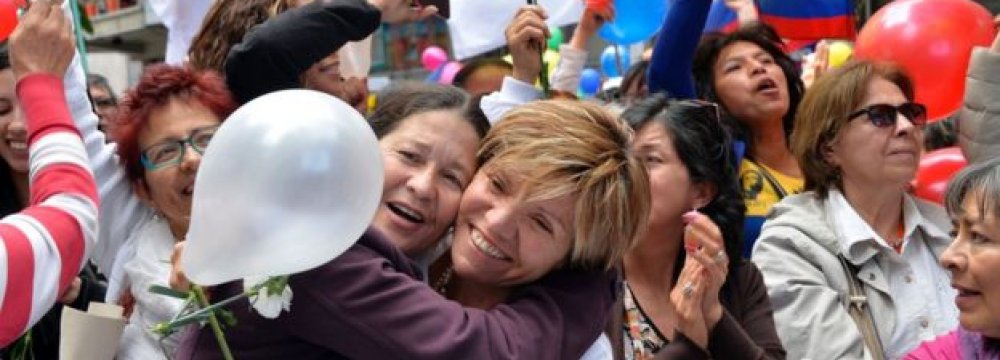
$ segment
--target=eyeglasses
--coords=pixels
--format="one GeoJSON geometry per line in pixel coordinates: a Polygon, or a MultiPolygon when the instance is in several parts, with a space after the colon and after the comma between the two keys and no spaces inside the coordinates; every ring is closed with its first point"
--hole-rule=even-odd
{"type": "Polygon", "coordinates": [[[109,107],[116,106],[117,104],[115,100],[111,98],[94,98],[93,101],[95,106],[98,107],[109,107]]]}
{"type": "Polygon", "coordinates": [[[200,155],[202,155],[220,126],[218,125],[194,129],[188,138],[179,140],[168,140],[148,147],[141,151],[140,161],[146,170],[154,170],[179,164],[184,157],[187,145],[190,144],[191,148],[200,155]]]}
{"type": "Polygon", "coordinates": [[[923,126],[927,120],[927,111],[925,106],[919,103],[907,102],[896,106],[885,104],[874,104],[853,113],[848,116],[848,122],[861,115],[868,115],[869,120],[877,127],[884,128],[895,126],[897,118],[897,114],[901,114],[905,117],[915,126],[923,126]]]}

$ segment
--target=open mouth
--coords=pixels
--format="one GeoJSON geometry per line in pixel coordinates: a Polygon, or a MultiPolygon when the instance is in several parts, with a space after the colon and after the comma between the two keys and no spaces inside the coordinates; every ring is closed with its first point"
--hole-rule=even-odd
{"type": "Polygon", "coordinates": [[[761,92],[768,91],[777,90],[777,85],[773,80],[769,79],[763,79],[757,86],[754,91],[761,92]]]}
{"type": "Polygon", "coordinates": [[[390,202],[386,204],[390,211],[402,218],[410,222],[414,223],[421,224],[425,222],[424,216],[420,212],[405,205],[398,203],[390,202]]]}
{"type": "Polygon", "coordinates": [[[186,196],[190,196],[193,194],[194,184],[192,184],[187,186],[182,189],[182,194],[186,196]]]}
{"type": "Polygon", "coordinates": [[[471,230],[471,239],[474,246],[483,253],[492,258],[503,261],[511,261],[512,259],[506,255],[498,248],[488,241],[482,233],[473,227],[471,230]]]}

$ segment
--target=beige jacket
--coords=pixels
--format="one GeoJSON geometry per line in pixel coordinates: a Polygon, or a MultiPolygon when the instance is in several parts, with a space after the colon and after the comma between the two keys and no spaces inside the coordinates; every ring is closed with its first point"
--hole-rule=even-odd
{"type": "MultiPolygon", "coordinates": [[[[789,359],[871,359],[860,332],[846,309],[848,281],[838,257],[841,247],[823,201],[819,200],[812,191],[787,197],[774,206],[753,249],[752,260],[761,269],[774,312],[774,322],[789,359]]],[[[890,340],[896,323],[895,308],[889,293],[890,286],[886,272],[877,262],[877,245],[871,244],[870,248],[852,249],[845,259],[858,267],[858,278],[866,293],[874,322],[883,341],[890,340]]],[[[940,255],[951,241],[947,233],[950,228],[948,217],[941,207],[919,200],[914,200],[920,215],[937,226],[918,225],[917,232],[936,256],[940,255]]]]}
{"type": "Polygon", "coordinates": [[[1000,155],[1000,53],[993,52],[986,48],[976,48],[973,52],[967,77],[964,104],[959,115],[958,124],[958,140],[963,151],[970,164],[980,162],[1000,155]]]}

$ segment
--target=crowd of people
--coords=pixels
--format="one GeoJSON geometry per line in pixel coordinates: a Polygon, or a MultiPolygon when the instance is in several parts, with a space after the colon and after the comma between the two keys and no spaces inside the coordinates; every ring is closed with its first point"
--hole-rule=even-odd
{"type": "MultiPolygon", "coordinates": [[[[576,98],[590,40],[615,9],[586,9],[549,80],[549,92],[536,88],[548,33],[545,9],[531,4],[518,9],[505,32],[511,62],[486,57],[467,64],[450,85],[400,81],[379,92],[371,110],[364,80],[340,75],[338,50],[347,42],[367,38],[382,23],[406,23],[432,17],[437,9],[400,0],[216,0],[183,66],[152,65],[119,100],[102,77],[85,74],[70,35],[70,23],[59,3],[33,2],[0,52],[0,343],[0,357],[58,358],[60,306],[83,309],[90,300],[120,305],[127,323],[118,343],[116,359],[388,359],[1000,359],[1000,229],[1000,38],[971,54],[965,103],[955,117],[954,134],[970,164],[949,183],[943,205],[911,195],[930,120],[909,74],[894,64],[860,59],[802,78],[802,66],[785,53],[779,33],[754,17],[753,0],[726,0],[743,24],[733,32],[702,34],[711,0],[674,0],[648,57],[625,72],[621,85],[593,99],[576,98]],[[340,257],[287,279],[295,297],[287,311],[275,317],[258,314],[247,297],[228,304],[224,335],[196,322],[168,335],[153,330],[183,310],[185,301],[149,291],[151,285],[191,291],[179,259],[192,219],[192,197],[202,157],[219,128],[239,106],[271,92],[299,87],[325,93],[361,111],[378,140],[384,174],[380,202],[367,231],[340,257]]],[[[245,292],[242,280],[207,288],[211,300],[227,299],[245,292]]]]}

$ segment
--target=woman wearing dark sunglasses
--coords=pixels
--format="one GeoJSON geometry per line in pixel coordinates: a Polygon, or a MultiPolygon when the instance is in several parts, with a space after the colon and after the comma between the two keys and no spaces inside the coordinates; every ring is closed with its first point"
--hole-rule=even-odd
{"type": "Polygon", "coordinates": [[[752,260],[761,268],[774,310],[775,323],[790,358],[872,359],[899,358],[923,342],[955,328],[957,312],[948,274],[936,261],[949,243],[950,220],[941,207],[912,197],[906,192],[919,164],[926,113],[924,106],[913,102],[914,92],[911,80],[900,70],[884,64],[853,62],[820,78],[806,94],[798,110],[790,145],[806,177],[805,193],[788,197],[775,207],[753,250],[752,260]]]}

